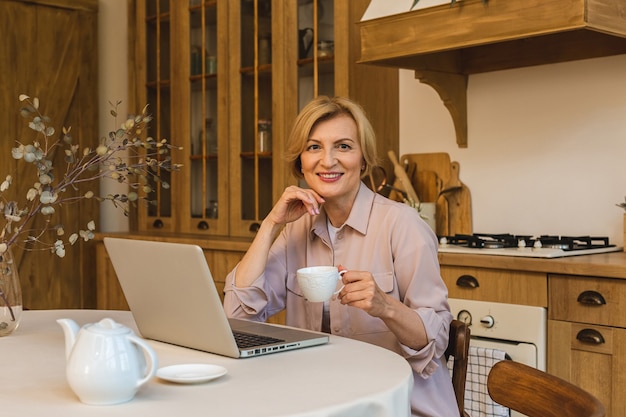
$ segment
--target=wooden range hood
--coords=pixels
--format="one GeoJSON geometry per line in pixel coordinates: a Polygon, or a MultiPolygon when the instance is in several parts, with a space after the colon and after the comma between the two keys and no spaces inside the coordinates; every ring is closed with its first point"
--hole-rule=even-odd
{"type": "Polygon", "coordinates": [[[451,114],[455,127],[458,147],[467,147],[467,100],[466,93],[469,74],[614,55],[626,53],[626,2],[622,0],[489,0],[485,3],[481,0],[465,0],[452,6],[447,4],[360,22],[361,58],[358,62],[414,70],[416,78],[434,88],[451,114]]]}

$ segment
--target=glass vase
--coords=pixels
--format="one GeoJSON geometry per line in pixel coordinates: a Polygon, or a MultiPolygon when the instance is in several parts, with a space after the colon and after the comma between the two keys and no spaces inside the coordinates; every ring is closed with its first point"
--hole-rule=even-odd
{"type": "Polygon", "coordinates": [[[7,336],[14,332],[18,327],[20,322],[22,311],[22,295],[17,265],[15,262],[10,249],[0,255],[0,336],[7,336]]]}

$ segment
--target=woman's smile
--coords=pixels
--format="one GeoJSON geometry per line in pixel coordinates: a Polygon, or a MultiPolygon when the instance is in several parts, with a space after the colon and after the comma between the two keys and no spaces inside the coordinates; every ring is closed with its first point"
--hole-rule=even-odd
{"type": "Polygon", "coordinates": [[[325,181],[332,182],[337,180],[344,174],[338,173],[318,173],[318,176],[322,178],[321,179],[325,181]]]}

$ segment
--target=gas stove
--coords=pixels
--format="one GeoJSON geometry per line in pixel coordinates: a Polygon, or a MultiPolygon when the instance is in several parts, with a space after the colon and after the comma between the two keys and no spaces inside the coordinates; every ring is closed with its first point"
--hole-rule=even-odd
{"type": "Polygon", "coordinates": [[[487,234],[475,233],[470,235],[459,234],[452,236],[445,236],[440,238],[439,253],[476,254],[544,258],[554,258],[620,251],[624,249],[609,243],[608,237],[542,235],[538,236],[526,235],[498,234],[487,234]]]}

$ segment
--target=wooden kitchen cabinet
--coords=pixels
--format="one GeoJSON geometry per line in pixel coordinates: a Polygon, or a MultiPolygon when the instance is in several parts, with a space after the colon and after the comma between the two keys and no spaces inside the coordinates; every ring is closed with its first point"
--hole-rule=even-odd
{"type": "Polygon", "coordinates": [[[450,298],[455,298],[547,306],[548,317],[547,336],[547,371],[580,386],[592,393],[602,401],[606,408],[608,417],[626,416],[626,401],[623,395],[626,390],[626,279],[626,255],[622,252],[552,259],[540,259],[476,255],[439,254],[442,275],[448,287],[450,298]],[[472,276],[480,286],[469,288],[455,284],[461,276],[472,276]]]}
{"type": "Polygon", "coordinates": [[[448,289],[449,298],[455,298],[471,300],[484,301],[544,307],[548,306],[547,287],[547,274],[535,272],[504,270],[484,268],[449,266],[441,266],[441,274],[448,289]]]}
{"type": "Polygon", "coordinates": [[[164,137],[184,149],[172,152],[174,162],[182,164],[182,171],[174,173],[160,172],[172,187],[158,187],[150,196],[157,204],[138,207],[136,226],[137,232],[150,234],[189,233],[198,237],[253,238],[260,224],[286,186],[296,183],[282,157],[286,139],[299,109],[317,95],[340,95],[352,97],[364,106],[380,139],[379,150],[381,156],[398,149],[398,73],[392,69],[357,65],[360,46],[357,23],[368,4],[368,0],[312,0],[301,2],[277,0],[130,0],[130,14],[133,18],[131,47],[134,52],[130,63],[132,108],[141,108],[148,102],[154,118],[148,134],[159,138],[164,137]],[[301,54],[302,33],[310,29],[309,52],[301,54]],[[335,46],[329,50],[321,47],[330,42],[335,46]]]}
{"type": "Polygon", "coordinates": [[[623,394],[626,390],[626,308],[626,280],[593,277],[551,274],[549,278],[548,371],[573,383],[592,393],[603,402],[607,410],[607,416],[626,416],[626,401],[623,394]]]}

